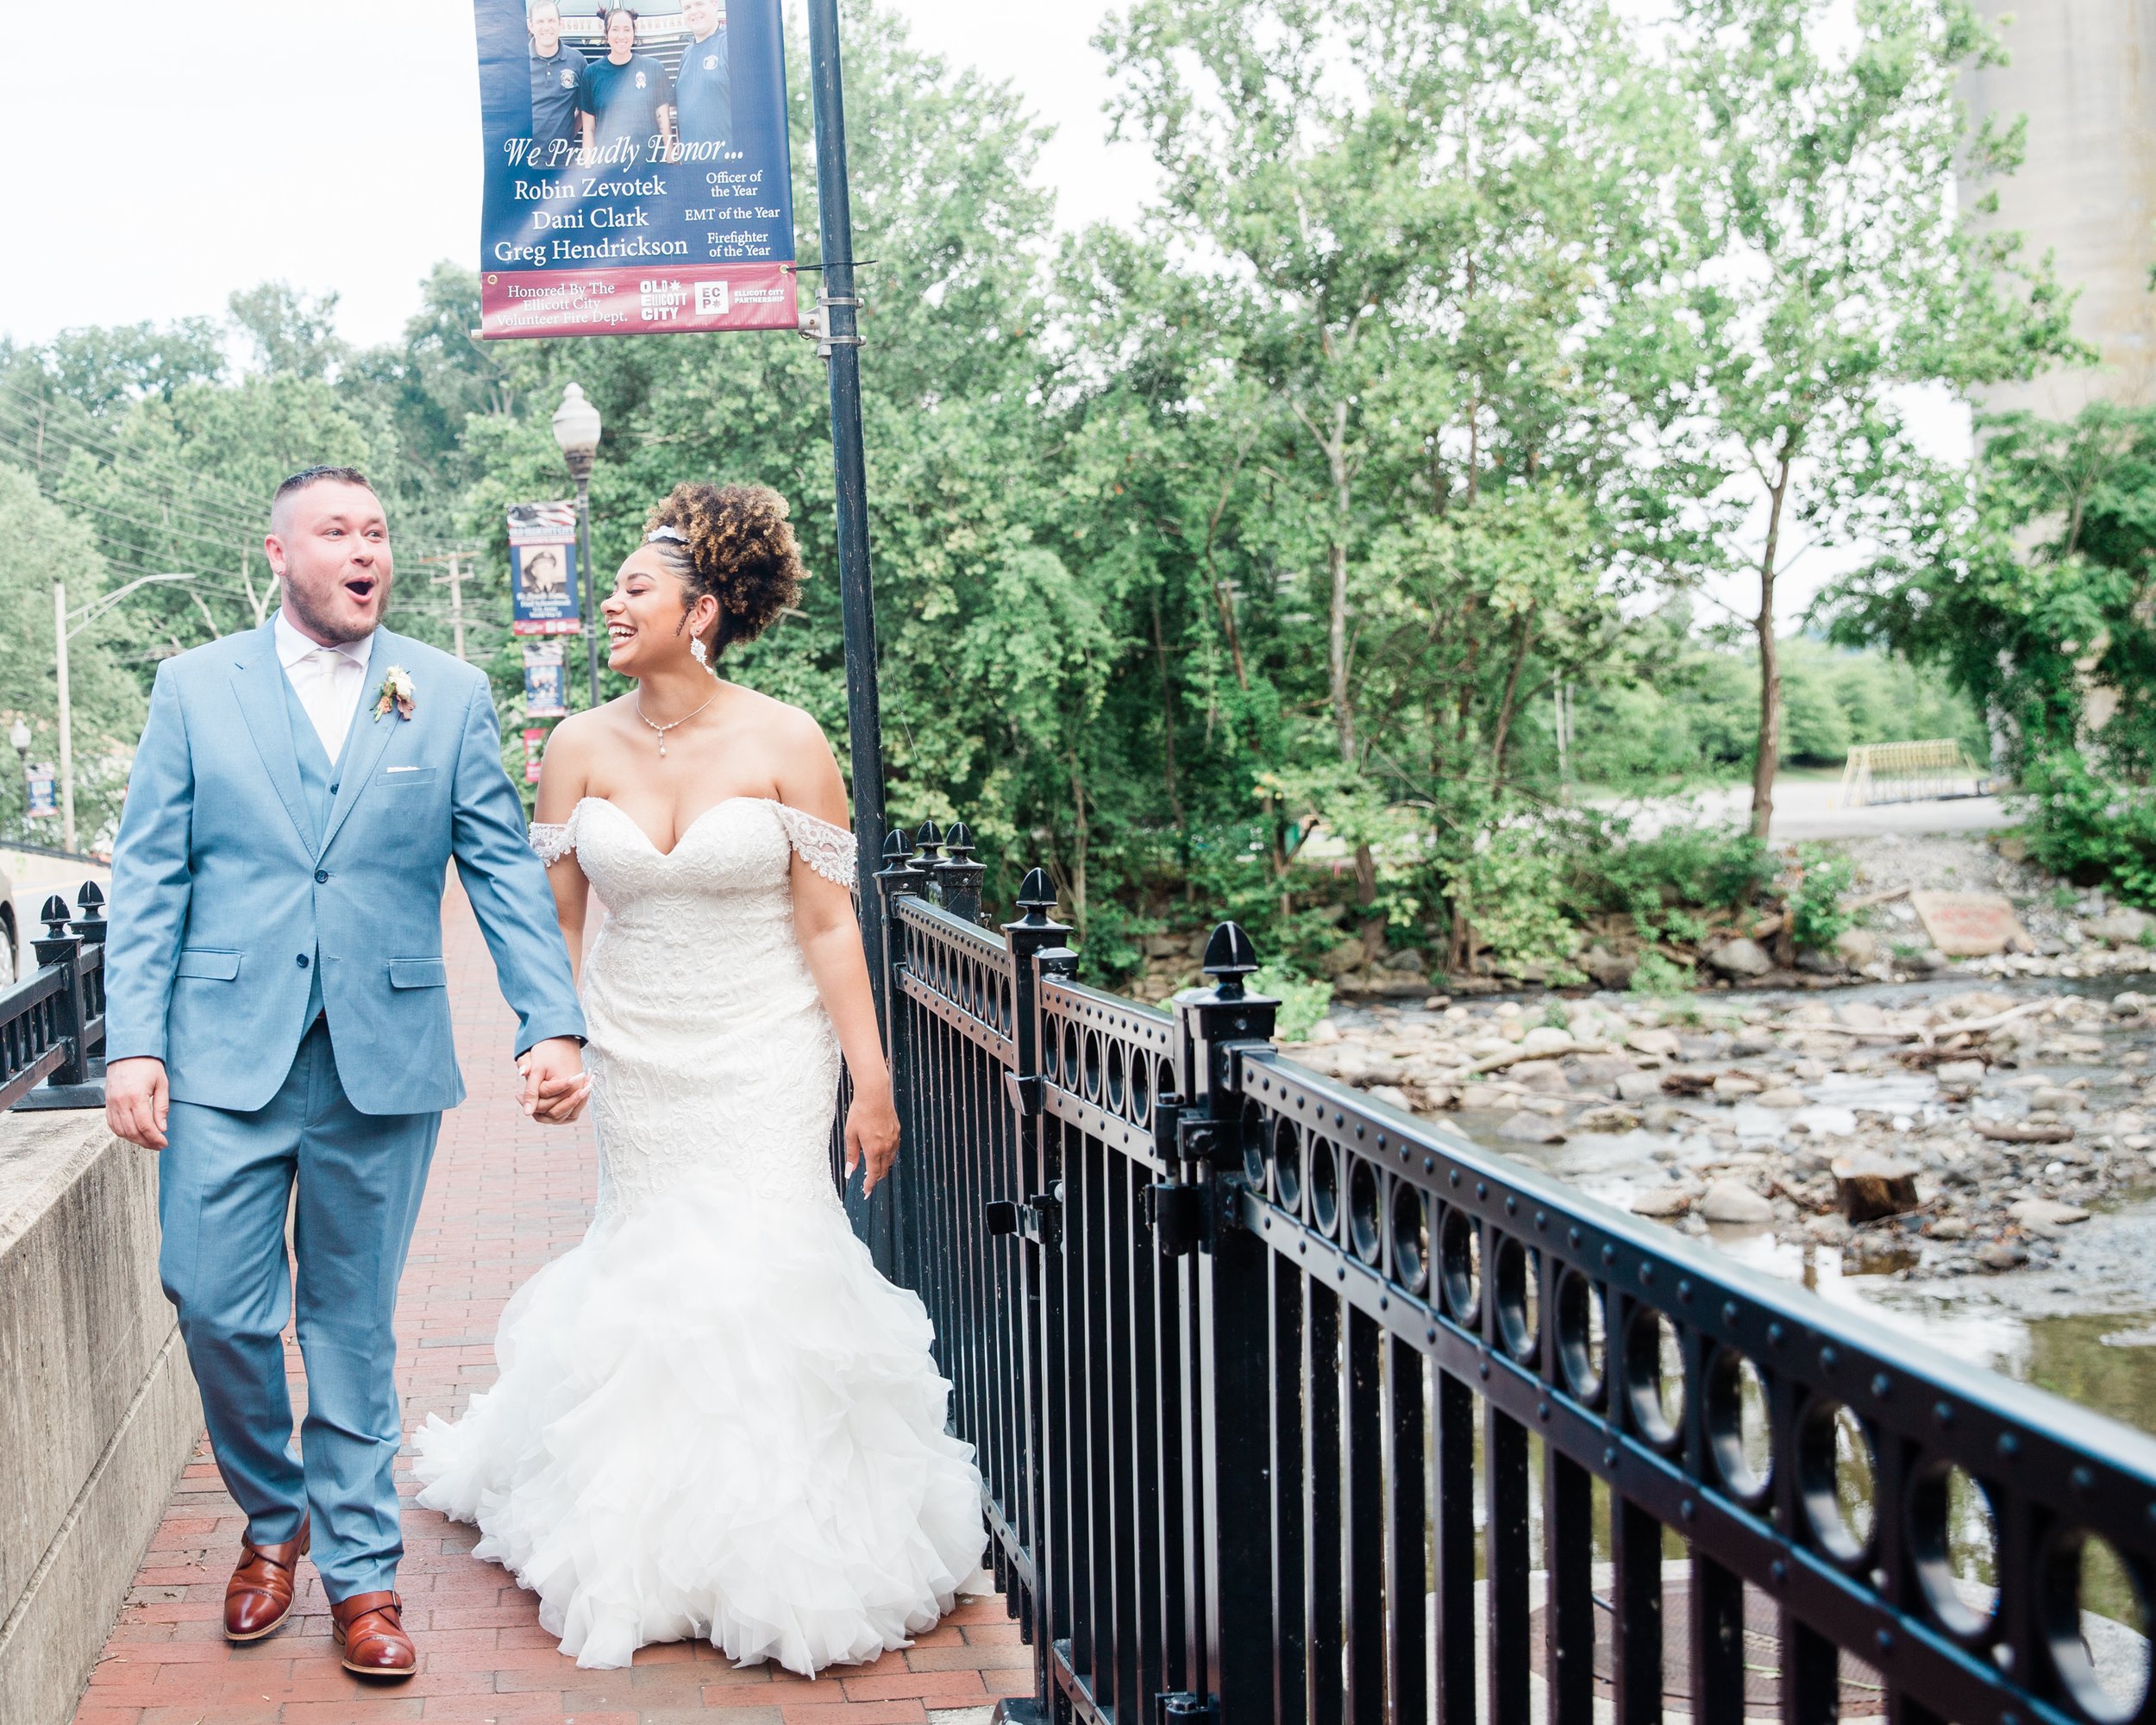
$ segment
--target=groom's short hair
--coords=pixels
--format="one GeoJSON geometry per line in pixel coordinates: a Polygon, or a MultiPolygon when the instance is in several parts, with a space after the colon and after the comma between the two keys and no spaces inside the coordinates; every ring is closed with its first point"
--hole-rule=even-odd
{"type": "Polygon", "coordinates": [[[318,483],[335,482],[354,486],[371,491],[375,489],[366,474],[354,466],[324,466],[310,467],[293,474],[280,484],[273,497],[271,510],[273,522],[277,518],[281,506],[286,499],[318,483]]]}

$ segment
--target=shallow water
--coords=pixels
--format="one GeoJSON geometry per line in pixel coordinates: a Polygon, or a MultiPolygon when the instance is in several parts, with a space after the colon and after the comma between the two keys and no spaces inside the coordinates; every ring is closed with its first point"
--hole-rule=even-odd
{"type": "MultiPolygon", "coordinates": [[[[1713,1243],[1756,1269],[1813,1287],[1823,1298],[1866,1309],[1896,1329],[2148,1431],[2156,1432],[2156,1195],[2135,1197],[2065,1233],[2056,1263],[2009,1274],[1908,1280],[1890,1273],[1846,1274],[1839,1249],[1780,1243],[1769,1230],[1710,1228],[1713,1243]]],[[[1821,1141],[1855,1133],[1859,1109],[1907,1131],[1941,1111],[1938,1086],[1929,1076],[1889,1068],[1832,1076],[1803,1087],[1815,1100],[1802,1111],[1684,1103],[1684,1122],[1674,1131],[1576,1135],[1562,1145],[1533,1147],[1496,1137],[1506,1114],[1461,1113],[1453,1120],[1484,1147],[1526,1161],[1620,1208],[1641,1190],[1665,1184],[1672,1169],[1695,1170],[1728,1160],[1731,1134],[1741,1151],[1783,1138],[1798,1124],[1821,1141]]],[[[1711,995],[1700,1003],[1710,1014],[1808,1000],[1867,1000],[1888,1008],[1926,1004],[1978,989],[2006,994],[2156,993],[2156,975],[2090,979],[1946,979],[1844,989],[1823,995],[1711,995]]],[[[2022,1065],[2013,1076],[2093,1079],[2098,1095],[2118,1079],[2117,1055],[2156,1049],[2156,1036],[2145,1032],[2105,1038],[2112,1052],[2102,1064],[2022,1065]]],[[[2006,1112],[1989,1098],[1977,1099],[1978,1113],[2006,1112]]]]}

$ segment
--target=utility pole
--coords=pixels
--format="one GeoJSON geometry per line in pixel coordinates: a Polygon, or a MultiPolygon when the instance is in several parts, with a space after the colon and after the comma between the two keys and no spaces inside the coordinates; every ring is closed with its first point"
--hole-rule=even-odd
{"type": "Polygon", "coordinates": [[[808,0],[823,287],[813,330],[828,367],[836,486],[837,536],[844,649],[848,669],[848,713],[858,877],[864,884],[860,898],[860,923],[879,1014],[883,1013],[886,978],[874,892],[868,886],[881,866],[885,822],[876,636],[865,495],[865,473],[858,362],[858,330],[837,0],[808,0]]]}
{"type": "Polygon", "coordinates": [[[68,618],[64,580],[55,580],[53,591],[54,604],[61,811],[63,849],[72,853],[78,850],[72,748],[72,712],[68,638],[68,618]]]}
{"type": "Polygon", "coordinates": [[[454,655],[461,661],[467,661],[464,612],[461,591],[461,551],[453,550],[447,555],[448,574],[431,578],[429,585],[448,585],[450,595],[454,655]]]}

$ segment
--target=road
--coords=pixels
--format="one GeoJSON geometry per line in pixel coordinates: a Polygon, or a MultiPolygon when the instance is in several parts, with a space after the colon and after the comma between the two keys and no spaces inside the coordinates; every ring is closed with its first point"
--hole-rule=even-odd
{"type": "MultiPolygon", "coordinates": [[[[1777,780],[1771,839],[1780,842],[1905,834],[1937,834],[1988,831],[2016,825],[2017,818],[1997,796],[1974,797],[1841,808],[1839,781],[1783,775],[1777,780]]],[[[1643,805],[1603,804],[1615,811],[1632,806],[1640,811],[1634,831],[1645,835],[1689,819],[1741,822],[1748,817],[1752,798],[1749,785],[1703,793],[1693,798],[1654,800],[1643,805]]]]}

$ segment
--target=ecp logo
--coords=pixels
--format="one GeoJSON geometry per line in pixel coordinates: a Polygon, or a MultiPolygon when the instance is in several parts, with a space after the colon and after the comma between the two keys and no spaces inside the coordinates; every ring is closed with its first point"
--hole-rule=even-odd
{"type": "Polygon", "coordinates": [[[729,284],[723,280],[700,281],[694,284],[694,311],[699,316],[724,316],[730,310],[729,284]]]}

